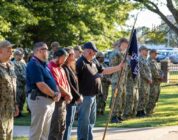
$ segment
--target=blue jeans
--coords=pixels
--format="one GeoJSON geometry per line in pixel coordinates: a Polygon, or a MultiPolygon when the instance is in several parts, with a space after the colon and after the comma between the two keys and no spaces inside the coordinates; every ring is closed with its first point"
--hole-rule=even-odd
{"type": "Polygon", "coordinates": [[[72,127],[74,122],[74,119],[76,111],[76,105],[74,104],[68,104],[67,107],[66,124],[66,128],[64,136],[64,140],[70,140],[72,127]]]}
{"type": "Polygon", "coordinates": [[[77,133],[78,137],[78,140],[93,140],[93,130],[92,130],[94,126],[96,119],[96,96],[84,96],[84,99],[82,104],[80,104],[79,109],[78,127],[77,133]]]}

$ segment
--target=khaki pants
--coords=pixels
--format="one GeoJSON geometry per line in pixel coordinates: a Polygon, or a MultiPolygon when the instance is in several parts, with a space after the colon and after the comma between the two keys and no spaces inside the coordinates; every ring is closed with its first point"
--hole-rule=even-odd
{"type": "Polygon", "coordinates": [[[31,121],[30,132],[30,136],[29,140],[47,140],[48,138],[49,132],[51,121],[52,116],[54,109],[55,104],[53,100],[52,99],[40,96],[38,96],[37,95],[36,100],[32,100],[31,101],[30,96],[28,96],[28,104],[31,111],[31,121]]]}
{"type": "Polygon", "coordinates": [[[12,129],[13,131],[13,124],[14,120],[13,122],[13,117],[10,119],[5,119],[1,120],[0,118],[0,140],[12,140],[12,136],[13,132],[12,129]]]}
{"type": "Polygon", "coordinates": [[[64,135],[66,127],[66,102],[64,100],[60,99],[60,101],[55,103],[55,109],[53,114],[51,123],[49,136],[48,140],[63,140],[64,135]]]}

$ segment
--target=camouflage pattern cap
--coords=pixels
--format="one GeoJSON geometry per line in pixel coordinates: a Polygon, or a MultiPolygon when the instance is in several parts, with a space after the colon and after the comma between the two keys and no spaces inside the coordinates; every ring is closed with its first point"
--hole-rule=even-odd
{"type": "Polygon", "coordinates": [[[139,49],[139,51],[146,50],[148,51],[148,48],[145,46],[141,46],[139,49]]]}
{"type": "Polygon", "coordinates": [[[11,44],[9,41],[5,40],[4,40],[0,42],[0,48],[11,47],[12,47],[16,44],[11,44]]]}
{"type": "Polygon", "coordinates": [[[96,57],[97,58],[104,58],[104,54],[101,52],[97,52],[96,57]]]}

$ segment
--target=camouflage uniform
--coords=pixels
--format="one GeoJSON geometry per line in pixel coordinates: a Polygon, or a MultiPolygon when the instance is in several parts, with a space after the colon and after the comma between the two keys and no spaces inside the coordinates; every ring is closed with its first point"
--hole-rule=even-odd
{"type": "Polygon", "coordinates": [[[157,63],[156,60],[149,58],[148,61],[149,61],[149,65],[151,70],[152,76],[152,84],[150,86],[150,90],[149,101],[146,107],[147,114],[149,114],[153,113],[153,111],[156,105],[157,100],[158,102],[160,91],[160,82],[162,77],[161,72],[157,63]]]}
{"type": "MultiPolygon", "coordinates": [[[[126,97],[125,93],[126,95],[126,80],[127,80],[126,76],[127,78],[126,74],[127,76],[126,69],[127,71],[127,66],[123,69],[122,74],[120,78],[118,90],[118,94],[115,98],[115,103],[112,115],[113,117],[115,116],[120,117],[124,114],[123,113],[125,107],[126,97]]],[[[124,58],[124,55],[116,49],[116,50],[113,51],[111,55],[111,66],[115,66],[121,63],[121,62],[124,58]]],[[[111,78],[112,90],[112,98],[114,98],[114,92],[117,85],[118,79],[121,72],[119,71],[120,72],[113,73],[111,78]]],[[[112,100],[111,103],[112,105],[112,100]]]]}
{"type": "Polygon", "coordinates": [[[26,64],[23,62],[14,60],[13,63],[14,63],[15,73],[17,77],[17,84],[16,99],[19,106],[19,110],[20,114],[22,112],[25,101],[25,96],[26,98],[25,91],[25,86],[26,74],[25,76],[26,68],[26,64]]]}
{"type": "MultiPolygon", "coordinates": [[[[97,101],[97,110],[98,114],[104,114],[106,103],[108,95],[110,83],[111,83],[110,78],[110,76],[108,75],[104,75],[101,80],[102,84],[102,92],[104,92],[100,95],[97,95],[97,99],[96,97],[97,101]]],[[[108,67],[104,62],[102,65],[103,69],[104,68],[108,67]]]]}
{"type": "Polygon", "coordinates": [[[149,65],[147,59],[145,59],[141,56],[139,56],[139,61],[140,77],[139,92],[139,101],[137,111],[145,111],[146,106],[149,100],[150,87],[150,83],[149,85],[148,80],[152,80],[151,71],[149,67],[149,65]]]}
{"type": "Polygon", "coordinates": [[[58,49],[62,47],[60,46],[59,42],[55,41],[51,43],[51,51],[49,52],[48,59],[49,61],[53,59],[54,52],[58,50],[58,49]]]}
{"type": "Polygon", "coordinates": [[[138,103],[139,97],[138,89],[139,79],[139,74],[134,80],[132,77],[132,73],[130,65],[129,64],[128,71],[127,81],[126,90],[126,103],[124,111],[124,117],[129,118],[127,117],[135,116],[137,112],[138,103]]]}
{"type": "Polygon", "coordinates": [[[52,49],[49,53],[48,58],[49,61],[53,59],[54,51],[52,49]]]}
{"type": "Polygon", "coordinates": [[[13,132],[12,133],[13,127],[13,119],[15,108],[15,102],[16,84],[16,76],[15,74],[13,65],[9,63],[7,63],[7,65],[0,63],[0,140],[12,140],[13,132]]]}

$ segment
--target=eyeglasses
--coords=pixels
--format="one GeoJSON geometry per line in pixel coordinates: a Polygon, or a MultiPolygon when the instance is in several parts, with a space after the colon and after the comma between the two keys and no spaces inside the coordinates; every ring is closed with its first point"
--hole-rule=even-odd
{"type": "Polygon", "coordinates": [[[39,50],[45,50],[45,51],[49,49],[47,48],[42,48],[39,50]]]}

